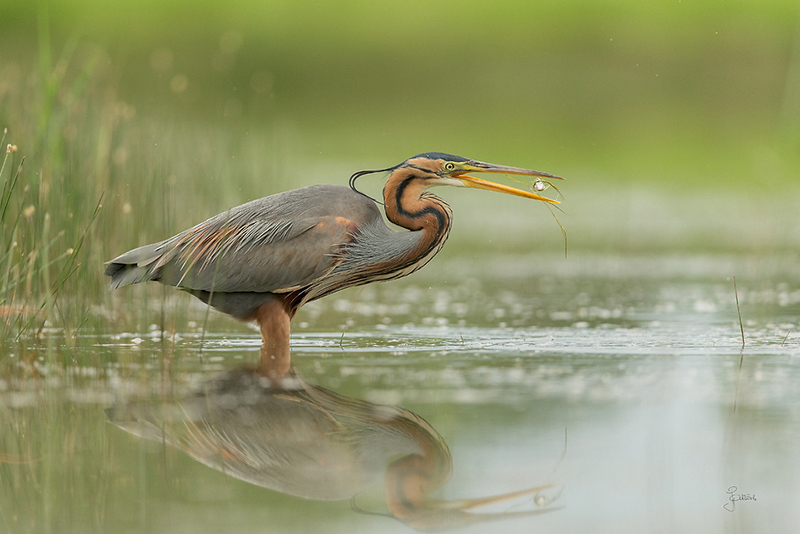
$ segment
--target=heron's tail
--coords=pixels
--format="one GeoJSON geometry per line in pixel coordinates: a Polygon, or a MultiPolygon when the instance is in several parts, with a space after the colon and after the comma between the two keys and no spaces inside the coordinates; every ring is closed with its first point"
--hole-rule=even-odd
{"type": "Polygon", "coordinates": [[[156,243],[131,250],[108,262],[104,274],[111,277],[109,284],[111,289],[116,289],[123,286],[159,279],[161,275],[161,269],[157,266],[163,252],[162,243],[156,243]]]}

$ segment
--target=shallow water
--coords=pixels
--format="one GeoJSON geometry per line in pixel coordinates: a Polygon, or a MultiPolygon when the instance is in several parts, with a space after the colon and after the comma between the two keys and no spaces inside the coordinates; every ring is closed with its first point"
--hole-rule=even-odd
{"type": "Polygon", "coordinates": [[[50,349],[40,340],[8,356],[0,387],[0,526],[13,532],[404,532],[437,524],[467,522],[463,513],[440,512],[436,519],[402,521],[352,510],[347,489],[359,493],[355,507],[398,516],[383,494],[397,475],[389,465],[442,440],[430,466],[452,466],[452,480],[431,495],[449,500],[494,496],[544,485],[552,487],[471,512],[521,515],[456,527],[473,531],[714,532],[791,531],[800,521],[795,504],[800,496],[800,330],[800,289],[794,257],[686,254],[671,256],[529,256],[508,254],[491,260],[456,255],[440,258],[433,266],[403,281],[348,291],[308,306],[296,319],[292,343],[298,383],[327,401],[299,401],[290,393],[267,392],[256,402],[228,396],[222,418],[208,382],[258,359],[258,334],[212,312],[204,330],[205,312],[192,304],[187,325],[163,337],[157,324],[138,332],[83,336],[71,347],[53,333],[50,349]],[[239,440],[239,460],[249,458],[262,467],[249,479],[276,488],[275,464],[333,466],[333,475],[321,482],[319,470],[296,470],[288,479],[310,478],[306,488],[283,492],[239,480],[232,463],[209,468],[222,453],[203,456],[196,447],[205,442],[201,430],[216,432],[211,440],[239,440]],[[299,403],[329,415],[339,430],[316,430],[310,446],[301,439],[299,403]],[[253,429],[267,422],[286,440],[271,442],[271,457],[258,452],[253,429]],[[366,424],[351,409],[383,414],[381,405],[393,405],[394,415],[366,424]],[[113,406],[128,417],[127,432],[108,422],[113,406]],[[341,432],[359,453],[326,444],[341,432]],[[746,346],[742,342],[732,277],[736,275],[746,346]],[[315,500],[294,495],[327,490],[338,500],[315,500]],[[417,422],[413,433],[398,430],[399,414],[417,422]]]}

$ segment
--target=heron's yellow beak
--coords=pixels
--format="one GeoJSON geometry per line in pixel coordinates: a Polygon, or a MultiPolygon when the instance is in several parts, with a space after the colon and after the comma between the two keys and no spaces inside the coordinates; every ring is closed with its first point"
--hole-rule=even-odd
{"type": "Polygon", "coordinates": [[[499,192],[551,203],[560,203],[558,200],[552,199],[530,192],[467,175],[466,173],[475,172],[520,175],[562,180],[564,178],[550,174],[533,170],[492,164],[475,161],[458,164],[458,168],[451,173],[452,177],[457,179],[465,186],[499,192]]]}

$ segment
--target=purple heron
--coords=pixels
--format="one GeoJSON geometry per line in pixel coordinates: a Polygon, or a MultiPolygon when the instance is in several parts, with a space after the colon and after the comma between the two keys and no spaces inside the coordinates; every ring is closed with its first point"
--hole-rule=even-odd
{"type": "Polygon", "coordinates": [[[447,154],[432,152],[418,155],[387,169],[356,172],[350,179],[350,186],[314,185],[261,198],[230,209],[166,240],[131,250],[108,262],[104,273],[111,277],[110,288],[153,280],[185,290],[220,311],[243,321],[257,321],[262,335],[262,357],[285,362],[285,372],[289,364],[290,323],[297,310],[304,304],[345,288],[403,277],[423,267],[441,249],[450,232],[452,211],[444,201],[428,191],[431,187],[445,185],[489,190],[552,203],[558,202],[535,193],[498,184],[472,176],[467,173],[495,173],[561,179],[554,175],[527,169],[491,164],[447,154]],[[375,201],[356,189],[355,182],[361,175],[390,172],[383,191],[385,211],[389,221],[409,231],[395,231],[386,225],[375,201]]]}

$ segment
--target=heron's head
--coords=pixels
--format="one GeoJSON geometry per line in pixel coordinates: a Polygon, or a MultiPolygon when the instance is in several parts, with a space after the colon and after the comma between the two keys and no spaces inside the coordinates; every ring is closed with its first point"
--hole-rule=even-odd
{"type": "Polygon", "coordinates": [[[492,164],[452,155],[436,152],[428,152],[412,157],[400,164],[386,169],[358,171],[350,177],[350,186],[353,190],[362,194],[355,186],[356,180],[364,175],[387,172],[391,173],[384,190],[384,195],[396,189],[403,183],[403,190],[411,190],[421,193],[431,187],[445,185],[460,187],[469,187],[505,193],[550,203],[559,203],[559,201],[542,196],[532,191],[525,191],[472,176],[467,173],[493,173],[511,175],[531,176],[539,178],[564,180],[561,177],[538,171],[528,169],[492,164]],[[413,187],[409,187],[409,182],[413,183],[413,187]]]}
{"type": "Polygon", "coordinates": [[[430,152],[417,155],[398,165],[395,169],[409,168],[414,170],[416,175],[427,182],[426,187],[445,185],[476,188],[510,194],[551,203],[559,203],[556,200],[542,196],[532,191],[527,191],[496,183],[469,175],[469,173],[491,173],[511,175],[531,176],[541,178],[562,180],[563,178],[550,174],[533,170],[487,163],[458,156],[435,152],[430,152]]]}

